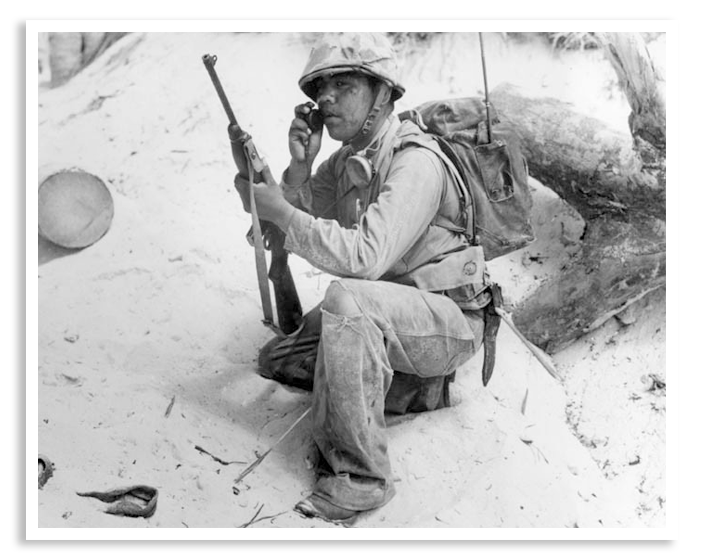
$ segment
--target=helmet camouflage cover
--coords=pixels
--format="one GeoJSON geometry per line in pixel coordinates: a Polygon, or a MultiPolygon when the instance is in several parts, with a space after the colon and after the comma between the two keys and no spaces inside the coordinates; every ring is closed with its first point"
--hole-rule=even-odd
{"type": "Polygon", "coordinates": [[[346,72],[358,72],[371,76],[388,84],[392,90],[392,99],[397,100],[404,94],[405,89],[399,82],[399,72],[395,53],[389,39],[382,33],[331,33],[325,34],[312,50],[302,76],[299,81],[299,87],[311,99],[316,100],[317,89],[314,83],[316,79],[324,75],[330,75],[346,72]]]}

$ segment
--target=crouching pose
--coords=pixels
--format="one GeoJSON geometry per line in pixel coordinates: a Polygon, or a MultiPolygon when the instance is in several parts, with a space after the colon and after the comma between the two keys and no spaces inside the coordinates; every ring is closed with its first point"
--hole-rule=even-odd
{"type": "MultiPolygon", "coordinates": [[[[329,34],[313,49],[298,86],[318,107],[309,102],[296,107],[288,138],[291,160],[279,186],[254,185],[260,219],[273,222],[286,233],[286,249],[307,260],[312,266],[338,277],[331,282],[320,305],[307,314],[300,329],[288,337],[271,341],[261,352],[260,365],[264,376],[313,391],[313,438],[320,454],[313,493],[295,506],[300,513],[333,521],[346,520],[387,503],[395,493],[386,439],[384,413],[420,412],[448,406],[447,387],[457,368],[475,354],[483,341],[484,309],[491,298],[482,250],[469,244],[465,235],[466,210],[451,166],[431,147],[434,140],[409,121],[401,121],[394,114],[394,102],[403,95],[393,48],[383,34],[329,34]],[[341,142],[341,147],[310,174],[321,144],[322,131],[311,117],[320,117],[331,139],[341,142]]],[[[248,182],[237,178],[237,189],[247,198],[248,182]]]]}

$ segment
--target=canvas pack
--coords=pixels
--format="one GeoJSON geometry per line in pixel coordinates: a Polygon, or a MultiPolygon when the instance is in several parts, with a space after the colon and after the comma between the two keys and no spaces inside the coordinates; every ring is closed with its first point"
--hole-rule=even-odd
{"type": "MultiPolygon", "coordinates": [[[[502,123],[492,105],[487,111],[483,98],[469,97],[449,100],[431,101],[399,115],[402,120],[411,120],[425,132],[434,137],[441,151],[438,155],[459,175],[464,218],[463,224],[437,223],[442,226],[466,233],[471,244],[483,246],[486,261],[522,248],[534,240],[534,234],[530,219],[532,199],[528,183],[528,167],[519,145],[519,140],[509,125],[502,123]]],[[[425,146],[421,139],[408,139],[407,142],[425,146]]]]}

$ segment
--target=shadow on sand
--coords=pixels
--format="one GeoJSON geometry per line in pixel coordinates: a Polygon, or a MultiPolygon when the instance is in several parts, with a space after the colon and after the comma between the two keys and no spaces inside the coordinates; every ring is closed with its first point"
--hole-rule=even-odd
{"type": "Polygon", "coordinates": [[[65,257],[65,256],[73,254],[81,250],[79,249],[73,249],[65,248],[55,244],[39,235],[38,236],[38,267],[57,258],[65,257]]]}

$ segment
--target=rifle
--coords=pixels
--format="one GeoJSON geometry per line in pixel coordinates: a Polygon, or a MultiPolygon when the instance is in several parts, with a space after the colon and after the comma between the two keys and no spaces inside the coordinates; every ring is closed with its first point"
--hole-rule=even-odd
{"type": "MultiPolygon", "coordinates": [[[[253,188],[250,192],[252,227],[247,235],[255,249],[257,274],[264,316],[264,324],[279,334],[289,334],[297,329],[302,321],[302,309],[293,278],[288,265],[288,252],[284,249],[285,235],[274,223],[259,221],[254,198],[253,188]],[[274,324],[271,303],[268,280],[273,284],[279,327],[274,324]],[[266,278],[266,260],[264,248],[271,250],[271,264],[266,278]]],[[[202,59],[229,120],[228,130],[233,158],[239,173],[243,178],[248,179],[251,185],[262,181],[271,186],[276,184],[269,167],[259,155],[250,135],[240,128],[214,67],[217,60],[216,55],[204,54],[202,59]]]]}

